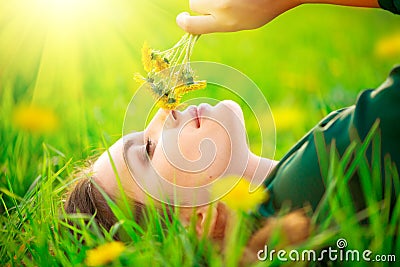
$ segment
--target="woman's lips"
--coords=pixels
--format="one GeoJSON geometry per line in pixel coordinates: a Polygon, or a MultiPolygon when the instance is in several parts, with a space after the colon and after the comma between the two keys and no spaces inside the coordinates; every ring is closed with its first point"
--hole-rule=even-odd
{"type": "Polygon", "coordinates": [[[199,124],[202,124],[202,120],[204,115],[211,106],[209,104],[203,103],[199,105],[197,109],[197,113],[199,121],[199,124]]]}
{"type": "Polygon", "coordinates": [[[193,119],[194,119],[198,129],[199,127],[200,129],[200,125],[199,112],[197,108],[197,107],[194,106],[190,108],[190,113],[193,117],[193,119]]]}

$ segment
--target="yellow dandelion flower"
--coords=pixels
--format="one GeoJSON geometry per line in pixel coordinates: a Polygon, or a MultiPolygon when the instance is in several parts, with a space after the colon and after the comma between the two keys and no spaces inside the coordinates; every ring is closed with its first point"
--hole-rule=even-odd
{"type": "Polygon", "coordinates": [[[207,86],[207,82],[203,80],[201,81],[195,81],[194,83],[187,85],[188,84],[183,84],[178,86],[173,89],[176,94],[181,95],[182,95],[188,92],[198,90],[203,89],[207,86]]]}
{"type": "Polygon", "coordinates": [[[152,91],[153,95],[157,100],[157,106],[163,109],[170,110],[176,109],[181,103],[180,102],[182,98],[183,95],[188,92],[205,88],[207,84],[206,81],[197,81],[192,84],[188,85],[183,84],[178,86],[174,87],[173,92],[173,97],[165,95],[161,97],[159,96],[163,93],[161,88],[154,87],[151,91],[152,91]]]}
{"type": "Polygon", "coordinates": [[[181,103],[180,102],[182,98],[183,95],[188,92],[205,88],[207,84],[206,81],[198,81],[190,85],[185,85],[183,84],[175,87],[173,90],[174,97],[170,97],[166,96],[159,97],[158,92],[153,92],[153,94],[156,98],[158,107],[168,110],[172,110],[177,108],[181,103]]]}
{"type": "Polygon", "coordinates": [[[157,102],[157,106],[163,109],[167,110],[171,110],[175,109],[180,105],[181,97],[182,96],[178,95],[174,97],[163,96],[158,98],[157,102]]]}
{"type": "Polygon", "coordinates": [[[400,32],[397,33],[392,35],[390,35],[378,41],[375,47],[375,55],[381,58],[389,58],[393,57],[398,56],[400,55],[400,32]]]}
{"type": "Polygon", "coordinates": [[[179,104],[180,103],[169,103],[164,101],[160,102],[162,101],[158,102],[158,106],[163,109],[168,110],[175,110],[179,104]]]}
{"type": "Polygon", "coordinates": [[[259,187],[255,192],[250,193],[250,183],[243,178],[238,177],[234,176],[229,177],[221,178],[213,184],[211,191],[211,196],[215,199],[223,196],[220,201],[224,203],[231,209],[237,211],[249,211],[253,210],[260,204],[268,199],[268,193],[263,187],[259,187]]]}
{"type": "Polygon", "coordinates": [[[104,265],[113,261],[120,256],[120,254],[124,251],[126,247],[125,246],[122,242],[116,241],[115,241],[101,245],[96,248],[86,251],[86,255],[85,264],[89,266],[97,266],[104,265]]]}
{"type": "Polygon", "coordinates": [[[299,108],[293,107],[278,107],[273,109],[273,113],[274,119],[276,126],[277,131],[282,131],[291,130],[293,129],[293,125],[297,125],[303,123],[306,117],[307,116],[303,113],[305,112],[299,108]]]}
{"type": "Polygon", "coordinates": [[[146,80],[143,76],[138,73],[135,73],[134,75],[134,79],[139,85],[143,85],[146,81],[146,80]]]}
{"type": "Polygon", "coordinates": [[[169,67],[169,63],[168,63],[162,58],[160,57],[162,56],[157,55],[153,61],[154,61],[153,64],[152,64],[155,71],[156,72],[158,72],[168,68],[169,67]]]}
{"type": "Polygon", "coordinates": [[[58,118],[53,110],[46,108],[37,106],[29,105],[31,106],[25,105],[21,105],[14,110],[13,115],[13,121],[14,125],[18,128],[29,132],[38,133],[48,133],[53,131],[57,128],[58,124],[58,118]]]}
{"type": "Polygon", "coordinates": [[[153,51],[152,50],[148,45],[146,41],[143,45],[142,50],[142,62],[144,69],[146,72],[150,72],[152,69],[153,68],[152,63],[152,55],[153,51]]]}

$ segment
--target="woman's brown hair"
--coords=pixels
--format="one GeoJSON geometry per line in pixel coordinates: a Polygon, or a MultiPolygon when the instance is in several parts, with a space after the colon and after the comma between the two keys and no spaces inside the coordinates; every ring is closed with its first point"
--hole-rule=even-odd
{"type": "MultiPolygon", "coordinates": [[[[94,219],[98,225],[104,227],[105,230],[109,231],[112,226],[118,221],[102,193],[92,181],[92,178],[87,171],[81,171],[73,176],[78,176],[78,181],[73,185],[67,196],[64,206],[65,212],[68,214],[74,214],[76,213],[85,214],[89,216],[95,216],[94,219]]],[[[130,206],[134,214],[134,219],[140,226],[144,226],[147,208],[143,203],[133,200],[129,200],[130,206]]],[[[158,212],[162,218],[168,221],[172,221],[172,207],[166,207],[166,213],[160,210],[158,212]]],[[[115,202],[117,199],[117,195],[107,194],[111,200],[115,202]]]]}
{"type": "MultiPolygon", "coordinates": [[[[98,225],[103,227],[108,231],[118,221],[102,193],[92,181],[93,177],[88,174],[91,168],[75,173],[74,175],[78,180],[72,187],[68,193],[64,207],[66,214],[73,214],[77,213],[84,214],[91,216],[95,215],[94,219],[98,225]]],[[[144,220],[145,205],[136,201],[130,201],[130,204],[134,212],[135,220],[138,224],[142,224],[144,220]]],[[[107,194],[114,203],[117,200],[115,195],[107,194]]]]}
{"type": "Polygon", "coordinates": [[[96,222],[107,230],[109,230],[116,222],[116,218],[108,204],[106,200],[96,187],[91,183],[90,179],[85,177],[77,181],[70,192],[68,196],[64,206],[66,213],[71,214],[75,213],[79,213],[86,214],[90,216],[94,215],[96,212],[95,218],[96,222]]]}

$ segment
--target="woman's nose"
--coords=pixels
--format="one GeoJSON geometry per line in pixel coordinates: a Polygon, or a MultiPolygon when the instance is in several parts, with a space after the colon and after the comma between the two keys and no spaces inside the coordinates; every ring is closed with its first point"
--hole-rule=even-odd
{"type": "Polygon", "coordinates": [[[166,119],[170,113],[171,111],[160,109],[159,109],[155,116],[153,118],[150,122],[146,129],[146,131],[154,133],[161,131],[161,130],[166,119]]]}

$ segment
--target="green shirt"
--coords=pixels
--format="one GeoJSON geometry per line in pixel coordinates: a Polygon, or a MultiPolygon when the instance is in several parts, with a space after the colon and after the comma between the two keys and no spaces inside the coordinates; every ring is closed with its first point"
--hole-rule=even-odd
{"type": "Polygon", "coordinates": [[[400,0],[378,0],[380,7],[391,12],[395,14],[400,14],[400,0]]]}
{"type": "MultiPolygon", "coordinates": [[[[265,184],[271,194],[270,200],[259,207],[259,212],[264,216],[270,216],[286,202],[294,209],[309,203],[314,210],[325,192],[326,187],[322,178],[315,142],[315,133],[318,132],[323,135],[328,146],[335,140],[337,150],[341,156],[357,135],[363,140],[377,119],[381,120],[378,127],[381,135],[381,161],[385,156],[390,155],[392,160],[400,171],[400,66],[396,66],[391,72],[387,80],[378,88],[374,90],[364,90],[359,96],[355,105],[333,112],[326,117],[296,144],[282,159],[267,178],[265,184]]],[[[356,172],[351,179],[349,185],[355,207],[360,208],[364,207],[364,195],[356,172]]],[[[392,204],[397,196],[392,194],[392,204]]]]}

